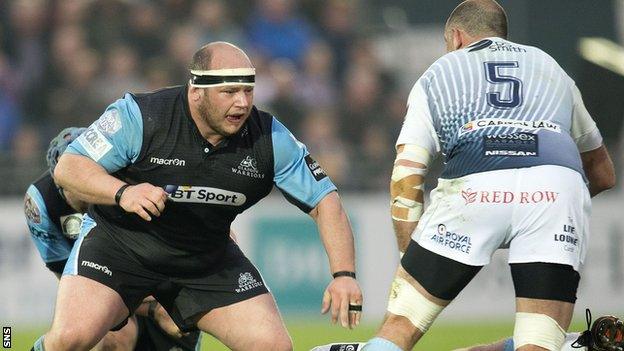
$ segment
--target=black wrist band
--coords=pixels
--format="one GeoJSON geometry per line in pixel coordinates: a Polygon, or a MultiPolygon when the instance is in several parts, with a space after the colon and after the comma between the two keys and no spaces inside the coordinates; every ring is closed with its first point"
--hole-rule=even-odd
{"type": "Polygon", "coordinates": [[[339,271],[332,274],[333,278],[335,278],[343,276],[351,277],[354,279],[356,279],[356,274],[355,272],[347,271],[339,271]]]}
{"type": "Polygon", "coordinates": [[[158,302],[154,300],[152,301],[150,301],[149,304],[147,314],[150,319],[154,319],[155,312],[156,306],[157,308],[158,302]]]}
{"type": "Polygon", "coordinates": [[[131,184],[124,184],[119,188],[114,197],[115,202],[117,205],[121,205],[120,204],[121,197],[123,193],[131,184]]]}

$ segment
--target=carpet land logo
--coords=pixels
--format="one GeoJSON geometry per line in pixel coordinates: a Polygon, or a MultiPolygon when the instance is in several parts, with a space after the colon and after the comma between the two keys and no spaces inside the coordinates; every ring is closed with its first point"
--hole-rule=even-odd
{"type": "Polygon", "coordinates": [[[253,178],[261,179],[265,178],[265,174],[259,172],[256,159],[248,155],[244,158],[236,168],[231,168],[232,172],[236,174],[245,176],[253,178]]]}
{"type": "Polygon", "coordinates": [[[254,278],[250,272],[244,272],[246,273],[241,273],[240,272],[238,281],[239,287],[240,288],[235,289],[235,292],[239,293],[243,292],[259,287],[263,286],[263,282],[262,281],[258,281],[254,278]]]}
{"type": "Polygon", "coordinates": [[[466,205],[477,203],[508,204],[512,203],[523,204],[550,203],[555,203],[559,195],[558,192],[542,190],[538,191],[528,192],[521,191],[521,192],[504,191],[500,190],[486,191],[480,190],[474,191],[470,188],[461,191],[461,195],[464,200],[466,205]]]}

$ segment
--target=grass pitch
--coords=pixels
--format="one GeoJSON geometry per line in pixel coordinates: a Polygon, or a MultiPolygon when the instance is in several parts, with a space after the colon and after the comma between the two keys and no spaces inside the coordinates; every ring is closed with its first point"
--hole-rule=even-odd
{"type": "MultiPolygon", "coordinates": [[[[513,331],[512,321],[503,322],[453,323],[444,322],[436,323],[413,350],[445,351],[480,343],[486,343],[511,336],[513,331]]],[[[327,321],[316,320],[308,322],[300,320],[287,320],[287,326],[294,343],[294,349],[298,351],[306,351],[315,346],[336,342],[359,341],[365,341],[374,336],[378,325],[364,324],[353,330],[347,330],[336,325],[332,325],[327,321]]],[[[12,350],[29,351],[35,339],[44,332],[45,328],[32,328],[28,329],[13,327],[12,350]]],[[[202,339],[202,351],[229,350],[211,336],[205,334],[202,339]]],[[[585,327],[581,320],[574,322],[569,330],[580,331],[585,327]]]]}

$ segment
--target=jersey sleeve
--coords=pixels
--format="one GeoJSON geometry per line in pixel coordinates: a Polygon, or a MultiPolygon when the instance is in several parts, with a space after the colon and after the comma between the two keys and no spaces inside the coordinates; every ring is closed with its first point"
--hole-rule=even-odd
{"type": "MultiPolygon", "coordinates": [[[[60,228],[55,225],[50,218],[44,201],[42,195],[34,185],[30,185],[24,198],[24,210],[31,238],[35,245],[42,259],[49,268],[50,263],[67,260],[70,254],[72,247],[69,241],[66,240],[60,228]]],[[[59,272],[62,272],[62,266],[59,272]]]]}
{"type": "Polygon", "coordinates": [[[274,158],[274,182],[289,202],[292,203],[308,214],[322,199],[325,195],[337,189],[325,172],[315,160],[310,156],[305,145],[297,140],[284,125],[280,123],[277,119],[273,118],[272,127],[272,138],[274,158]]]}
{"type": "Polygon", "coordinates": [[[573,108],[571,130],[571,135],[581,153],[596,149],[602,145],[603,140],[600,132],[595,122],[590,115],[585,106],[582,99],[581,94],[577,86],[576,86],[572,80],[572,88],[573,108]]]}
{"type": "Polygon", "coordinates": [[[395,145],[410,144],[415,144],[427,150],[433,158],[439,153],[440,149],[439,139],[433,125],[433,121],[430,108],[428,96],[425,86],[425,79],[421,77],[416,83],[412,89],[408,98],[407,111],[400,134],[395,145]]]}
{"type": "Polygon", "coordinates": [[[143,140],[143,124],[141,112],[136,102],[130,94],[126,94],[123,98],[110,105],[98,120],[93,123],[87,130],[68,146],[66,152],[86,156],[99,164],[109,172],[113,173],[136,161],[140,153],[143,140]]]}

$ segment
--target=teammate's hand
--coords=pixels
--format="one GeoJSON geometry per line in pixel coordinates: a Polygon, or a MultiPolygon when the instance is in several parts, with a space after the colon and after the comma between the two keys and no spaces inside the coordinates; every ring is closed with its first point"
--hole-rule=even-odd
{"type": "Polygon", "coordinates": [[[119,206],[128,212],[135,213],[147,221],[151,221],[153,215],[154,216],[158,217],[164,209],[167,198],[167,193],[161,188],[148,183],[143,183],[135,185],[129,186],[123,193],[120,199],[119,206]]]}
{"type": "Polygon", "coordinates": [[[178,326],[174,322],[162,305],[158,303],[154,310],[153,320],[159,325],[159,327],[169,335],[175,338],[181,338],[184,336],[188,335],[188,333],[182,333],[178,326]]]}
{"type": "Polygon", "coordinates": [[[356,280],[350,277],[337,277],[332,280],[326,289],[323,297],[321,313],[325,315],[331,308],[331,319],[334,324],[339,320],[342,326],[351,329],[359,325],[361,314],[361,308],[363,301],[361,290],[356,280]],[[356,306],[360,306],[359,311],[349,309],[349,305],[356,306]]]}

